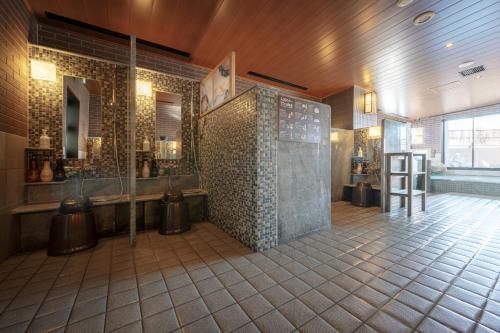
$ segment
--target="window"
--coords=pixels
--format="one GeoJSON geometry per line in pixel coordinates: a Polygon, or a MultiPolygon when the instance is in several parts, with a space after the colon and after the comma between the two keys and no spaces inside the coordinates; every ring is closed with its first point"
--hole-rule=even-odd
{"type": "Polygon", "coordinates": [[[444,128],[445,158],[445,163],[448,167],[467,168],[500,168],[500,114],[446,121],[444,128]]]}

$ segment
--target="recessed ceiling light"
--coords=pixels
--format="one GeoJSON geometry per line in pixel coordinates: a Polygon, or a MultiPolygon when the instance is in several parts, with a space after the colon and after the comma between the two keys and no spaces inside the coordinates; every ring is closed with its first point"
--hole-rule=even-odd
{"type": "Polygon", "coordinates": [[[481,77],[481,75],[475,75],[474,78],[476,79],[480,79],[481,77]]]}
{"type": "Polygon", "coordinates": [[[411,4],[414,0],[398,0],[396,4],[397,4],[398,7],[405,7],[411,4]]]}
{"type": "Polygon", "coordinates": [[[445,47],[447,48],[451,48],[455,45],[454,44],[453,42],[449,42],[445,44],[445,47]]]}
{"type": "Polygon", "coordinates": [[[413,21],[414,25],[419,26],[429,22],[435,15],[436,13],[432,11],[426,11],[416,16],[413,21]]]}
{"type": "Polygon", "coordinates": [[[474,61],[466,61],[458,65],[459,68],[465,68],[473,65],[474,63],[474,61]]]}

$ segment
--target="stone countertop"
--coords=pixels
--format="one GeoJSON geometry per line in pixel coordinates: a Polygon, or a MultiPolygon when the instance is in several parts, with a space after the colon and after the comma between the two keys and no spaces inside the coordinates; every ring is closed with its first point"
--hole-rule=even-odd
{"type": "MultiPolygon", "coordinates": [[[[12,215],[44,212],[56,210],[59,208],[60,204],[59,202],[53,202],[51,203],[29,204],[19,206],[13,209],[11,212],[12,215]]],[[[115,204],[126,203],[130,201],[129,195],[110,195],[106,196],[100,196],[90,197],[91,200],[94,206],[102,206],[115,204]]],[[[164,193],[153,193],[155,194],[137,195],[136,198],[136,202],[154,201],[159,200],[163,197],[164,193]]]]}
{"type": "MultiPolygon", "coordinates": [[[[372,185],[372,189],[375,190],[381,190],[381,185],[372,185]]],[[[356,187],[356,184],[344,184],[345,187],[349,187],[353,188],[356,187]]]]}

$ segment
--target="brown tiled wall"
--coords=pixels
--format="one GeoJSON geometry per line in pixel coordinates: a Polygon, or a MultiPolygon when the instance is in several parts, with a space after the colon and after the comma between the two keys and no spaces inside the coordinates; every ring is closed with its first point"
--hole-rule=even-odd
{"type": "Polygon", "coordinates": [[[19,227],[10,212],[12,208],[22,203],[23,197],[24,167],[24,158],[23,151],[27,144],[27,127],[28,65],[28,56],[27,41],[33,19],[23,0],[1,0],[0,5],[0,223],[0,262],[19,249],[19,227]]]}
{"type": "Polygon", "coordinates": [[[31,16],[29,11],[22,0],[2,0],[0,3],[0,131],[23,136],[27,136],[27,88],[28,66],[27,41],[30,27],[31,16]]]}

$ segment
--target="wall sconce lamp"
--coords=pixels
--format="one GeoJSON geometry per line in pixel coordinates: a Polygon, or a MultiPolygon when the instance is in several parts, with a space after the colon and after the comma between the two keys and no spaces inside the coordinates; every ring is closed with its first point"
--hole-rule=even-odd
{"type": "Polygon", "coordinates": [[[377,112],[377,102],[376,93],[374,92],[368,92],[364,94],[364,112],[367,113],[372,114],[376,114],[377,112]]]}
{"type": "Polygon", "coordinates": [[[380,139],[382,136],[381,131],[381,127],[379,126],[375,126],[373,127],[369,127],[368,132],[368,138],[371,139],[380,139]]]}
{"type": "Polygon", "coordinates": [[[136,83],[136,91],[137,95],[152,97],[152,83],[150,82],[139,80],[137,80],[136,83]]]}
{"type": "Polygon", "coordinates": [[[56,81],[56,65],[53,63],[32,59],[31,60],[31,76],[33,79],[49,81],[54,82],[56,81]]]}
{"type": "Polygon", "coordinates": [[[422,127],[418,127],[420,128],[412,128],[411,131],[411,143],[414,145],[423,145],[424,143],[424,128],[422,127]]]}
{"type": "Polygon", "coordinates": [[[331,134],[331,142],[334,143],[338,143],[339,141],[339,133],[334,131],[332,131],[331,134]]]}

